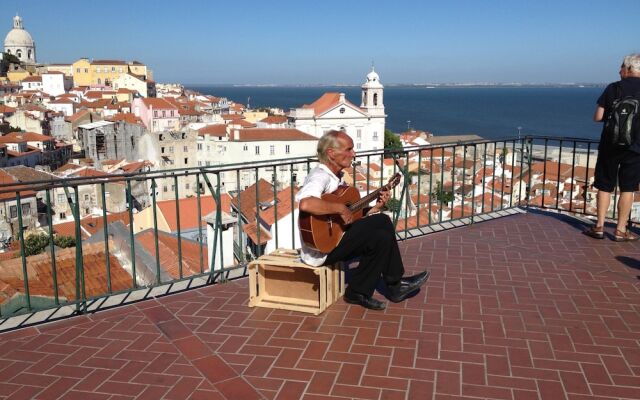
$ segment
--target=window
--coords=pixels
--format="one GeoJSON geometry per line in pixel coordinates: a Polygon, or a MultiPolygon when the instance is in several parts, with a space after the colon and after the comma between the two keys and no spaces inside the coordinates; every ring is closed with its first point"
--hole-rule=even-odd
{"type": "Polygon", "coordinates": [[[202,161],[198,161],[198,166],[202,166],[202,161]]]}
{"type": "Polygon", "coordinates": [[[17,207],[16,205],[12,205],[11,207],[10,205],[10,218],[17,218],[17,207]]]}
{"type": "Polygon", "coordinates": [[[166,116],[166,112],[164,109],[162,112],[162,117],[165,118],[166,116]]]}
{"type": "Polygon", "coordinates": [[[275,145],[270,145],[270,155],[274,155],[275,153],[275,145]]]}
{"type": "Polygon", "coordinates": [[[198,143],[197,146],[197,150],[202,150],[203,146],[202,147],[202,143],[198,143]]]}
{"type": "Polygon", "coordinates": [[[207,152],[211,151],[210,150],[210,146],[208,144],[207,146],[207,152]]]}
{"type": "Polygon", "coordinates": [[[161,147],[161,153],[164,154],[165,152],[165,147],[161,147]]]}
{"type": "Polygon", "coordinates": [[[173,153],[174,151],[174,150],[173,146],[170,146],[169,149],[169,153],[173,153]]]}
{"type": "Polygon", "coordinates": [[[115,72],[115,67],[112,67],[112,72],[115,72]]]}
{"type": "Polygon", "coordinates": [[[84,73],[88,73],[88,68],[85,68],[84,71],[84,73]]]}
{"type": "Polygon", "coordinates": [[[373,132],[373,140],[378,140],[378,134],[377,132],[373,132]]]}
{"type": "Polygon", "coordinates": [[[90,199],[90,198],[89,194],[85,194],[84,196],[84,200],[87,201],[91,200],[90,199]]]}
{"type": "Polygon", "coordinates": [[[244,144],[246,145],[243,145],[243,151],[248,151],[248,145],[244,144]]]}
{"type": "Polygon", "coordinates": [[[361,144],[359,141],[356,145],[356,149],[360,150],[361,148],[361,144]]]}
{"type": "Polygon", "coordinates": [[[80,68],[76,68],[76,72],[79,73],[80,73],[81,69],[80,68]]]}
{"type": "Polygon", "coordinates": [[[210,161],[206,161],[206,166],[210,166],[210,161]]]}
{"type": "Polygon", "coordinates": [[[362,134],[362,130],[361,129],[357,129],[357,138],[360,139],[361,139],[362,134]]]}
{"type": "Polygon", "coordinates": [[[156,117],[157,119],[158,115],[159,115],[157,110],[155,110],[154,113],[154,117],[156,117]]]}
{"type": "Polygon", "coordinates": [[[285,152],[286,154],[290,154],[290,145],[285,145],[285,152]]]}
{"type": "Polygon", "coordinates": [[[255,155],[259,155],[260,153],[260,148],[259,146],[255,146],[255,155]]]}
{"type": "Polygon", "coordinates": [[[174,192],[175,190],[175,185],[171,185],[171,191],[174,192]]]}
{"type": "Polygon", "coordinates": [[[57,197],[57,202],[60,203],[64,203],[65,201],[65,194],[58,194],[57,197]]]}
{"type": "Polygon", "coordinates": [[[97,83],[99,86],[102,82],[100,78],[97,79],[97,83]]]}
{"type": "Polygon", "coordinates": [[[183,146],[183,152],[188,152],[188,146],[183,146]]]}
{"type": "Polygon", "coordinates": [[[60,212],[59,214],[59,218],[62,219],[66,219],[66,213],[64,212],[60,212]]]}
{"type": "Polygon", "coordinates": [[[374,93],[373,98],[373,105],[376,106],[378,105],[378,94],[376,93],[374,93]]]}
{"type": "Polygon", "coordinates": [[[188,163],[188,158],[184,158],[184,164],[187,165],[188,163]]]}
{"type": "Polygon", "coordinates": [[[167,193],[165,192],[169,191],[167,190],[167,186],[163,186],[163,192],[167,193]]]}

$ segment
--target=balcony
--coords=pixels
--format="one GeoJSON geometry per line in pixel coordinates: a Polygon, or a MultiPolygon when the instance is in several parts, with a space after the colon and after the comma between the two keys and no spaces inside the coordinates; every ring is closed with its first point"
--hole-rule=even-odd
{"type": "MultiPolygon", "coordinates": [[[[392,304],[383,312],[374,312],[345,304],[341,299],[318,317],[294,312],[247,308],[248,282],[242,276],[244,260],[233,259],[234,252],[247,255],[222,211],[223,198],[205,168],[194,171],[217,200],[207,228],[207,248],[188,248],[181,231],[168,236],[158,228],[142,231],[147,240],[118,243],[118,238],[131,233],[129,222],[106,220],[87,241],[105,231],[105,236],[77,248],[55,249],[57,264],[52,268],[49,250],[39,255],[41,264],[29,261],[22,271],[38,280],[14,278],[35,293],[44,281],[44,269],[78,272],[56,278],[58,285],[49,284],[49,304],[42,303],[47,297],[40,294],[5,318],[1,326],[19,328],[2,334],[0,393],[6,397],[77,398],[198,398],[231,399],[372,399],[479,398],[518,399],[638,398],[640,390],[640,243],[617,243],[610,240],[597,241],[581,234],[590,206],[543,194],[538,207],[527,204],[526,188],[516,202],[517,178],[540,167],[551,171],[541,180],[562,182],[564,163],[535,165],[534,157],[518,159],[523,152],[513,152],[513,166],[522,165],[520,172],[495,184],[484,194],[460,190],[451,208],[435,196],[398,196],[399,205],[413,202],[416,212],[397,213],[398,238],[408,273],[427,268],[433,274],[423,290],[404,303],[392,304]],[[137,262],[116,273],[115,264],[127,259],[126,252],[137,262]],[[40,320],[54,320],[67,312],[78,315],[44,324],[32,324],[40,320]],[[505,199],[501,184],[508,182],[514,199],[505,199]],[[182,250],[178,260],[168,256],[173,248],[182,250]],[[228,268],[223,260],[230,254],[234,264],[228,268]],[[102,275],[92,269],[100,264],[102,275]]],[[[546,139],[527,139],[528,154],[554,154],[555,160],[563,160],[567,153],[564,147],[543,146],[546,139]]],[[[438,157],[483,145],[490,155],[504,143],[471,143],[442,148],[438,157]]],[[[506,174],[507,168],[489,170],[491,155],[475,166],[484,169],[481,179],[506,174]]],[[[243,221],[243,198],[237,199],[238,224],[268,220],[259,206],[253,221],[243,221]]],[[[281,224],[271,239],[283,247],[292,228],[281,224]]],[[[426,180],[444,172],[431,168],[428,176],[414,176],[418,193],[426,180]]],[[[255,192],[243,192],[255,205],[265,202],[257,184],[255,192]]],[[[415,149],[416,162],[430,150],[426,164],[438,153],[435,148],[415,149]]],[[[287,209],[286,197],[271,187],[273,203],[287,209]]],[[[377,154],[362,154],[360,167],[367,166],[377,154]]],[[[198,202],[198,215],[204,216],[204,195],[198,202]]],[[[368,174],[361,183],[365,187],[375,186],[368,174]]],[[[269,248],[253,245],[254,256],[269,248]]],[[[79,182],[65,183],[73,194],[79,182]]],[[[413,154],[406,152],[402,155],[410,166],[413,154]]],[[[568,174],[582,172],[574,162],[568,174]]],[[[163,208],[152,201],[157,218],[163,208]]],[[[278,163],[253,168],[274,169],[278,163]]],[[[9,260],[20,267],[23,259],[9,260]]]]}

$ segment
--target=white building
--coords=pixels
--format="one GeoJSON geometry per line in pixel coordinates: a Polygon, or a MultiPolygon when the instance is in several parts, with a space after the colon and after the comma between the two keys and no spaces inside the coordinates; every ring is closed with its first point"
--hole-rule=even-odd
{"type": "MultiPolygon", "coordinates": [[[[297,129],[261,129],[257,128],[243,129],[235,129],[221,124],[205,126],[198,131],[197,145],[198,153],[198,166],[203,167],[231,164],[278,160],[287,158],[315,156],[318,139],[297,129]]],[[[259,169],[258,178],[262,178],[270,182],[276,181],[278,189],[291,185],[291,181],[300,184],[306,176],[306,163],[301,162],[278,166],[274,175],[273,167],[259,169]]],[[[238,189],[238,178],[240,182],[240,191],[256,181],[255,171],[252,167],[240,171],[238,176],[235,171],[221,173],[222,182],[226,191],[233,191],[238,189]]]]}
{"type": "Polygon", "coordinates": [[[65,93],[71,89],[73,85],[73,78],[64,74],[61,72],[53,71],[41,74],[42,84],[42,90],[48,94],[55,97],[65,93]]]}
{"type": "Polygon", "coordinates": [[[28,31],[23,28],[22,18],[17,15],[13,19],[13,29],[6,35],[4,43],[4,52],[15,55],[20,61],[30,65],[36,64],[35,43],[28,31]]]}
{"type": "Polygon", "coordinates": [[[383,99],[383,86],[380,82],[378,74],[373,70],[366,76],[366,81],[362,86],[362,96],[360,108],[346,99],[344,93],[329,92],[324,94],[313,103],[291,110],[288,116],[291,124],[297,129],[319,138],[325,133],[331,130],[344,130],[353,140],[356,151],[384,149],[385,113],[383,99]]]}

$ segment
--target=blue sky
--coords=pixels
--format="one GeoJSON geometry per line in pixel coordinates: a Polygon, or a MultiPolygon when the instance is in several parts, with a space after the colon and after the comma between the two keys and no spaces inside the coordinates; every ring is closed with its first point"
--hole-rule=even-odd
{"type": "Polygon", "coordinates": [[[238,1],[112,0],[106,1],[84,0],[31,1],[3,0],[0,15],[0,36],[12,28],[12,18],[17,11],[23,18],[25,27],[36,40],[38,62],[72,62],[79,58],[139,60],[148,64],[159,82],[179,81],[183,83],[312,84],[360,84],[374,61],[383,83],[519,82],[528,83],[605,82],[616,79],[621,57],[632,52],[640,52],[640,0],[597,1],[593,0],[531,0],[385,1],[335,0],[311,1],[238,1]]]}

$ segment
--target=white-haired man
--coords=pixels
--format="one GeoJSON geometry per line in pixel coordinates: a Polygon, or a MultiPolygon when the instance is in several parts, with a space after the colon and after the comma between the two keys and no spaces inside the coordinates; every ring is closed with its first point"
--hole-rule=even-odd
{"type": "Polygon", "coordinates": [[[372,297],[378,282],[382,278],[388,289],[388,298],[394,302],[400,302],[416,291],[429,278],[426,271],[410,277],[404,277],[404,267],[395,237],[395,229],[388,216],[380,212],[389,198],[389,190],[381,191],[376,203],[365,217],[353,221],[353,214],[344,203],[322,200],[322,194],[335,192],[342,183],[342,170],[350,167],[355,156],[352,139],[343,131],[329,131],[319,140],[318,149],[319,165],[310,171],[301,189],[296,196],[301,212],[316,215],[338,215],[347,227],[337,246],[328,254],[322,253],[302,243],[302,259],[305,263],[316,266],[332,264],[360,257],[358,267],[354,269],[344,296],[346,302],[363,306],[370,309],[381,310],[387,307],[385,303],[372,297]]]}

